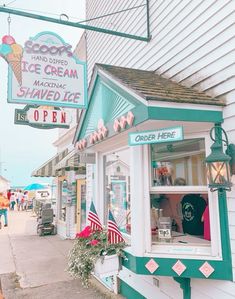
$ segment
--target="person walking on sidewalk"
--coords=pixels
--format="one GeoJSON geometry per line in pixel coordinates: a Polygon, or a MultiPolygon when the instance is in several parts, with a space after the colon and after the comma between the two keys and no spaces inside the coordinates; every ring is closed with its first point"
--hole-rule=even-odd
{"type": "Polygon", "coordinates": [[[27,211],[28,209],[28,191],[25,191],[23,194],[23,210],[27,211]]]}
{"type": "Polygon", "coordinates": [[[17,208],[18,210],[19,200],[19,190],[16,190],[15,196],[16,200],[17,208]]]}
{"type": "Polygon", "coordinates": [[[10,201],[10,210],[14,210],[14,207],[16,203],[15,195],[13,191],[11,194],[10,201]]]}
{"type": "Polygon", "coordinates": [[[12,192],[10,188],[7,192],[7,197],[10,202],[10,199],[12,192]]]}
{"type": "Polygon", "coordinates": [[[4,217],[5,227],[8,226],[8,215],[7,215],[9,204],[8,198],[4,196],[3,192],[0,192],[0,229],[1,227],[1,216],[3,215],[4,217]]]}
{"type": "Polygon", "coordinates": [[[23,194],[22,190],[19,190],[18,197],[18,211],[20,211],[20,208],[23,212],[23,205],[24,201],[23,194]]]}

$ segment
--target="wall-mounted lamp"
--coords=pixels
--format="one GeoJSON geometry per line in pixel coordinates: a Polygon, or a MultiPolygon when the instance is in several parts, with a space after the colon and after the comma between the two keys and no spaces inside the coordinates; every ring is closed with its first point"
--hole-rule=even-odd
{"type": "Polygon", "coordinates": [[[231,175],[235,175],[235,146],[234,144],[230,144],[227,146],[226,153],[226,154],[230,156],[231,159],[229,163],[230,165],[230,171],[231,175]]]}
{"type": "Polygon", "coordinates": [[[233,174],[231,170],[235,169],[234,163],[235,146],[228,143],[228,138],[226,132],[221,128],[220,124],[216,124],[210,131],[210,137],[214,142],[211,147],[211,153],[205,160],[208,170],[208,174],[209,186],[211,191],[221,190],[225,190],[230,191],[231,189],[231,179],[230,173],[233,174]],[[227,148],[226,153],[223,152],[223,141],[227,148]],[[212,134],[214,130],[214,138],[212,134]]]}

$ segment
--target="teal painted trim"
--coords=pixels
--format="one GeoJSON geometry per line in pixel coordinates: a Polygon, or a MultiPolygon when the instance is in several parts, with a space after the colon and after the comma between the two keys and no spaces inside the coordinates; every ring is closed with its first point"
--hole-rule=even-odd
{"type": "Polygon", "coordinates": [[[93,88],[91,92],[90,96],[88,99],[88,105],[87,109],[82,111],[81,119],[80,120],[75,136],[74,142],[76,142],[79,140],[84,138],[87,127],[87,125],[89,121],[89,115],[92,105],[93,100],[94,102],[95,92],[97,88],[100,83],[100,79],[98,75],[95,79],[93,88]]]}
{"type": "Polygon", "coordinates": [[[232,281],[231,264],[228,260],[216,261],[218,260],[209,260],[193,259],[167,258],[145,257],[140,257],[134,256],[128,252],[125,251],[125,255],[128,260],[122,260],[123,267],[124,266],[133,272],[138,274],[147,275],[154,275],[163,276],[176,277],[177,275],[172,268],[175,263],[179,260],[186,266],[186,270],[182,273],[180,277],[185,278],[195,278],[206,279],[205,277],[198,269],[203,265],[204,262],[208,262],[214,269],[214,271],[207,279],[228,280],[232,281]],[[154,273],[150,273],[145,266],[150,259],[152,259],[156,261],[159,267],[154,273]]]}
{"type": "Polygon", "coordinates": [[[183,291],[183,299],[191,299],[191,292],[190,279],[188,278],[174,277],[174,280],[179,283],[181,288],[183,291]]]}
{"type": "MultiPolygon", "coordinates": [[[[132,111],[135,117],[133,125],[137,126],[136,125],[147,120],[148,120],[148,110],[146,106],[141,103],[136,99],[125,91],[111,82],[98,75],[95,80],[91,95],[90,95],[88,103],[88,109],[84,112],[78,128],[76,134],[74,141],[75,142],[86,137],[87,127],[91,128],[90,123],[90,119],[94,121],[94,117],[93,113],[95,113],[96,119],[98,111],[94,111],[92,114],[92,111],[95,101],[98,101],[100,96],[97,92],[99,88],[110,88],[110,92],[116,93],[122,97],[124,101],[129,102],[130,111],[132,111]]],[[[108,119],[104,119],[101,112],[99,118],[103,118],[106,126],[109,130],[108,137],[110,137],[119,134],[114,131],[113,126],[114,120],[106,122],[108,119]]],[[[119,103],[119,104],[115,109],[115,114],[122,116],[121,110],[123,106],[119,103]]],[[[107,104],[103,112],[107,110],[107,105],[109,105],[109,98],[106,98],[102,92],[102,100],[104,104],[107,99],[107,104]]],[[[109,113],[109,117],[111,117],[112,113],[109,113]]],[[[102,103],[99,104],[102,105],[102,103]]]]}
{"type": "Polygon", "coordinates": [[[112,16],[119,13],[130,11],[137,8],[143,7],[146,5],[144,4],[140,4],[142,5],[138,5],[130,8],[120,10],[115,12],[107,13],[107,14],[92,18],[88,19],[87,19],[83,21],[78,22],[78,23],[82,23],[96,20],[109,16],[112,16]]]}
{"type": "Polygon", "coordinates": [[[126,298],[129,299],[146,299],[146,298],[130,286],[122,280],[120,280],[120,294],[126,298]]]}
{"type": "Polygon", "coordinates": [[[109,78],[103,77],[103,76],[99,74],[98,76],[100,77],[102,84],[103,84],[115,92],[119,94],[124,98],[134,105],[136,106],[140,104],[140,101],[135,98],[137,97],[135,97],[119,86],[113,82],[108,79],[109,78]]]}
{"type": "MultiPolygon", "coordinates": [[[[132,127],[134,127],[138,125],[138,124],[147,120],[148,118],[147,107],[144,106],[144,105],[140,105],[130,110],[134,115],[135,116],[134,121],[132,127]]],[[[106,128],[107,127],[109,132],[108,136],[109,138],[120,134],[123,131],[125,131],[129,129],[130,127],[127,125],[125,129],[121,130],[119,131],[121,132],[115,132],[113,128],[113,126],[114,122],[110,122],[106,124],[106,128]]]]}
{"type": "MultiPolygon", "coordinates": [[[[226,260],[229,266],[228,271],[230,271],[230,275],[232,276],[232,263],[231,250],[230,239],[229,230],[228,215],[227,202],[226,191],[224,190],[218,190],[219,211],[220,215],[220,223],[221,243],[223,259],[226,260]]],[[[217,130],[217,131],[215,135],[215,141],[217,141],[222,144],[223,142],[222,130],[217,130]]],[[[216,126],[220,126],[222,125],[218,123],[214,125],[216,126]]]]}
{"type": "Polygon", "coordinates": [[[38,39],[40,37],[46,34],[53,35],[59,39],[64,45],[69,45],[69,44],[65,42],[63,38],[56,33],[51,31],[43,31],[37,34],[33,37],[30,37],[30,40],[34,40],[33,41],[38,39]]]}
{"type": "Polygon", "coordinates": [[[88,104],[87,109],[82,111],[82,113],[78,128],[76,133],[77,137],[76,136],[75,142],[85,137],[84,134],[86,130],[86,126],[88,121],[88,118],[87,120],[89,114],[88,112],[90,111],[92,100],[93,102],[93,97],[98,84],[100,83],[100,78],[97,76],[94,83],[94,88],[93,86],[92,92],[89,99],[88,100],[88,104]]]}
{"type": "Polygon", "coordinates": [[[146,0],[146,9],[147,23],[147,36],[149,39],[150,40],[151,40],[150,25],[150,13],[149,0],[146,0]]]}
{"type": "Polygon", "coordinates": [[[149,115],[149,119],[164,120],[186,121],[201,122],[223,122],[223,118],[222,111],[205,110],[191,109],[170,108],[156,107],[149,107],[148,109],[149,115]]]}
{"type": "Polygon", "coordinates": [[[62,103],[59,103],[53,102],[53,106],[51,101],[43,101],[39,102],[38,100],[30,100],[32,99],[26,100],[20,100],[20,102],[17,100],[10,98],[11,91],[8,92],[9,97],[8,99],[8,103],[23,104],[37,105],[42,106],[46,106],[63,107],[77,109],[83,109],[86,107],[82,105],[76,105],[67,103],[65,104],[61,102],[62,103]]]}
{"type": "Polygon", "coordinates": [[[150,37],[146,37],[129,34],[125,33],[97,27],[93,26],[85,25],[78,22],[74,22],[66,21],[59,19],[57,19],[40,15],[36,14],[29,13],[22,11],[10,9],[2,6],[0,8],[0,12],[12,14],[29,18],[36,19],[43,21],[55,23],[62,25],[79,28],[108,34],[124,37],[137,40],[148,42],[150,41],[150,37]]]}
{"type": "Polygon", "coordinates": [[[134,124],[135,126],[148,120],[149,119],[148,114],[148,107],[147,107],[144,105],[139,103],[139,105],[135,107],[132,111],[135,117],[134,122],[134,124]]]}
{"type": "MultiPolygon", "coordinates": [[[[186,267],[185,271],[181,274],[180,278],[192,278],[209,279],[228,280],[233,281],[231,252],[228,219],[228,215],[226,195],[226,191],[218,191],[218,196],[220,229],[221,237],[222,259],[221,261],[217,260],[212,260],[190,259],[163,258],[149,257],[138,257],[134,256],[127,252],[125,252],[127,259],[123,261],[123,265],[132,271],[138,274],[149,275],[154,275],[176,277],[176,273],[172,269],[173,266],[179,259],[186,267]],[[214,272],[207,278],[198,270],[206,261],[214,268],[214,272]],[[158,263],[159,267],[154,273],[150,273],[145,266],[146,264],[151,258],[158,263]]],[[[217,139],[218,138],[222,140],[222,136],[217,135],[217,139]]],[[[189,296],[188,291],[185,291],[187,296],[189,296]]]]}
{"type": "Polygon", "coordinates": [[[83,107],[80,108],[85,109],[87,109],[88,105],[88,87],[87,83],[88,85],[87,72],[87,63],[84,61],[79,60],[76,56],[72,55],[74,56],[72,57],[75,61],[77,65],[78,64],[83,65],[83,70],[84,86],[83,84],[84,90],[84,103],[83,107]]]}
{"type": "MultiPolygon", "coordinates": [[[[233,276],[232,271],[232,259],[231,254],[230,237],[229,232],[228,215],[227,204],[226,191],[222,190],[224,191],[218,191],[218,195],[220,219],[220,223],[221,243],[223,259],[225,262],[226,260],[227,268],[227,273],[228,271],[231,277],[233,276]]],[[[225,271],[225,270],[226,269],[222,270],[225,271]]]]}

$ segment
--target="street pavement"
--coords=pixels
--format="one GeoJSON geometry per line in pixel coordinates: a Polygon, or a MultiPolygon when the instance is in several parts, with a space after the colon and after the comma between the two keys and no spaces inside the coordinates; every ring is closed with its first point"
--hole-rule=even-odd
{"type": "Polygon", "coordinates": [[[120,296],[115,295],[98,283],[93,279],[92,286],[87,289],[83,288],[79,280],[72,279],[66,271],[67,265],[67,256],[72,244],[72,240],[63,240],[56,236],[47,236],[39,237],[36,233],[36,218],[31,211],[12,211],[8,213],[9,227],[3,227],[0,231],[0,299],[2,295],[6,299],[60,299],[64,298],[73,299],[77,299],[81,298],[86,299],[120,298],[120,296]]]}

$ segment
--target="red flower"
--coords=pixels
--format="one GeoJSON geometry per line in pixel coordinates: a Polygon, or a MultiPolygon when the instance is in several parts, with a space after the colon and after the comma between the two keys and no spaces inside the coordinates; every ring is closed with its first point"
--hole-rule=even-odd
{"type": "Polygon", "coordinates": [[[90,243],[90,245],[95,246],[100,242],[97,240],[92,240],[90,243]]]}
{"type": "Polygon", "coordinates": [[[157,174],[160,176],[161,175],[165,176],[169,174],[169,172],[166,166],[161,166],[163,167],[159,167],[157,170],[157,174]]]}
{"type": "Polygon", "coordinates": [[[83,231],[80,231],[82,232],[76,234],[76,238],[89,238],[92,233],[91,227],[90,226],[86,226],[83,231]]]}

